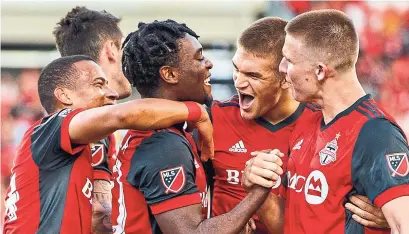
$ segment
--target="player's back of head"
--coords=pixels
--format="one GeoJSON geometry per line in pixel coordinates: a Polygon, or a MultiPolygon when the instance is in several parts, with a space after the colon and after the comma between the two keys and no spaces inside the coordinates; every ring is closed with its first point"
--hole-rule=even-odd
{"type": "Polygon", "coordinates": [[[284,29],[287,23],[285,20],[275,17],[265,17],[254,22],[240,34],[237,40],[237,46],[242,48],[246,51],[258,57],[272,59],[273,63],[278,65],[281,60],[282,56],[282,48],[284,44],[285,38],[285,33],[284,29]]]}
{"type": "Polygon", "coordinates": [[[151,97],[159,86],[160,78],[159,70],[163,66],[178,66],[179,60],[179,51],[180,49],[178,40],[183,38],[187,33],[197,39],[199,36],[184,24],[178,23],[169,19],[164,21],[155,21],[151,23],[146,23],[140,22],[138,25],[138,30],[128,35],[123,44],[124,53],[123,51],[122,65],[123,73],[132,85],[137,88],[138,92],[144,97],[151,97]]]}
{"type": "Polygon", "coordinates": [[[301,14],[289,21],[285,29],[287,34],[297,39],[302,41],[303,46],[314,51],[313,53],[317,59],[321,59],[326,60],[327,63],[332,63],[335,69],[340,71],[354,67],[357,60],[359,49],[359,45],[358,36],[352,21],[345,13],[337,10],[317,10],[301,14]]]}
{"type": "Polygon", "coordinates": [[[55,37],[57,48],[62,56],[67,56],[81,54],[86,55],[97,61],[99,60],[99,56],[105,41],[109,39],[114,41],[117,47],[120,48],[122,33],[118,25],[120,19],[105,11],[100,11],[90,10],[85,7],[81,7],[77,6],[67,13],[67,15],[58,22],[53,33],[55,37]]]}
{"type": "Polygon", "coordinates": [[[42,69],[38,82],[38,92],[42,106],[46,111],[47,113],[51,113],[55,111],[56,105],[57,100],[56,100],[54,92],[57,87],[61,87],[68,88],[74,91],[75,87],[75,79],[81,76],[81,72],[73,65],[76,63],[82,61],[94,61],[93,59],[87,56],[83,55],[75,55],[71,56],[61,57],[53,61],[42,69]]]}

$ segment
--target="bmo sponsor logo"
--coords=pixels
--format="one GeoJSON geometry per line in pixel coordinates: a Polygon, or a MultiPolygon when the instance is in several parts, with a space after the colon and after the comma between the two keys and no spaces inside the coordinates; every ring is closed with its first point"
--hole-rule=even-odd
{"type": "MultiPolygon", "coordinates": [[[[241,179],[243,172],[244,171],[232,170],[226,169],[227,175],[227,182],[230,184],[235,184],[233,185],[241,184],[241,179]]],[[[281,183],[281,178],[280,176],[278,180],[272,188],[273,189],[274,189],[279,187],[281,183]]]]}
{"type": "Polygon", "coordinates": [[[318,170],[314,170],[309,174],[307,178],[301,175],[293,174],[292,176],[290,171],[287,172],[288,184],[288,188],[293,189],[298,193],[305,191],[304,192],[306,200],[309,204],[316,205],[320,204],[324,202],[328,194],[329,187],[325,176],[322,172],[318,170]]]}

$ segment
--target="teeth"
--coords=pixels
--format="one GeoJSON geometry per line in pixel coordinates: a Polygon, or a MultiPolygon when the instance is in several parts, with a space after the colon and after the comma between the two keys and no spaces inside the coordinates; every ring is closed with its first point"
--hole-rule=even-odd
{"type": "Polygon", "coordinates": [[[210,85],[209,81],[210,83],[210,77],[208,78],[205,80],[204,79],[204,84],[207,85],[211,86],[210,85]]]}

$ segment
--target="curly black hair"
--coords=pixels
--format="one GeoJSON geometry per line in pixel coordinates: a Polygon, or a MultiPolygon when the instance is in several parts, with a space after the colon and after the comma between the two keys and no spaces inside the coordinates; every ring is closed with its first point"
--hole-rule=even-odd
{"type": "Polygon", "coordinates": [[[58,22],[53,33],[55,37],[57,48],[62,56],[67,56],[79,54],[90,56],[93,60],[98,61],[101,49],[106,40],[109,39],[113,40],[118,48],[121,46],[122,33],[118,25],[120,21],[120,19],[105,11],[101,11],[91,10],[84,7],[77,6],[67,13],[67,15],[58,22]]]}
{"type": "Polygon", "coordinates": [[[136,31],[129,34],[126,38],[122,46],[124,50],[122,60],[122,67],[124,75],[143,97],[152,97],[159,86],[160,76],[159,71],[162,66],[177,66],[179,61],[179,44],[178,40],[188,34],[198,39],[198,35],[184,24],[178,23],[169,19],[164,21],[155,21],[151,23],[146,23],[140,22],[136,31]]]}

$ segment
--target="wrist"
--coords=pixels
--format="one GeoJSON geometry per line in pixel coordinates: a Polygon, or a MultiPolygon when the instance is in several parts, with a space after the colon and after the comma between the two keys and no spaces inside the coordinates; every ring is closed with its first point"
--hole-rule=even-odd
{"type": "Polygon", "coordinates": [[[187,102],[183,102],[186,106],[188,110],[188,116],[186,120],[189,121],[197,121],[201,119],[202,113],[201,107],[196,102],[188,101],[187,102]]]}

